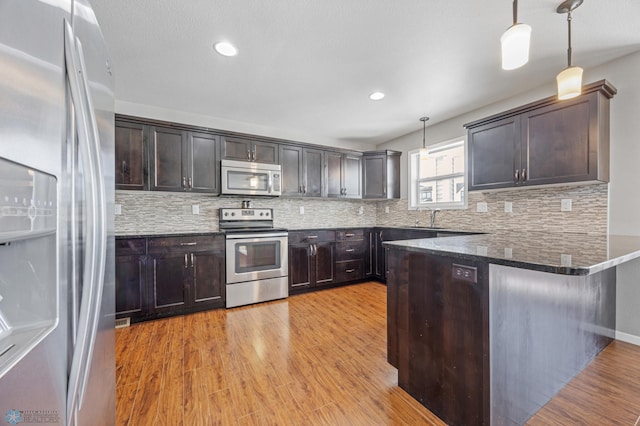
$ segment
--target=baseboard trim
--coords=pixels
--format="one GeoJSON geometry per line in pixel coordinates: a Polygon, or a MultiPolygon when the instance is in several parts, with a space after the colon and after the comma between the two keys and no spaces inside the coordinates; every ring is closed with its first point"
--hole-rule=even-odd
{"type": "Polygon", "coordinates": [[[618,331],[616,331],[615,334],[615,339],[639,346],[640,346],[640,336],[638,336],[618,331]]]}

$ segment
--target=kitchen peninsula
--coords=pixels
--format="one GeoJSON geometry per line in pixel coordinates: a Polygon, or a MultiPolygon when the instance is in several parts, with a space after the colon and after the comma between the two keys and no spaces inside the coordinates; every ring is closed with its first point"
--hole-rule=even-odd
{"type": "Polygon", "coordinates": [[[489,234],[391,242],[384,244],[388,249],[388,361],[398,368],[398,385],[450,425],[477,424],[509,425],[522,424],[590,362],[614,338],[616,301],[616,266],[640,256],[640,237],[575,234],[521,233],[489,234]]]}

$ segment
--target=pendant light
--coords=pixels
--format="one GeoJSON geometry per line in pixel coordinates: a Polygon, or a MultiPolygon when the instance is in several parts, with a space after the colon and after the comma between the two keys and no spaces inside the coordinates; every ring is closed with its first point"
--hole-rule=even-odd
{"type": "Polygon", "coordinates": [[[429,117],[425,116],[424,116],[419,119],[423,124],[423,140],[422,147],[420,150],[420,159],[426,159],[428,156],[428,152],[426,146],[426,136],[425,138],[426,132],[426,123],[429,119],[429,117]]]}
{"type": "Polygon", "coordinates": [[[559,100],[564,100],[576,97],[581,94],[583,68],[572,66],[571,26],[571,13],[584,2],[582,0],[566,0],[558,6],[557,13],[567,13],[568,33],[568,48],[567,52],[568,62],[568,66],[557,75],[557,88],[559,100]]]}
{"type": "Polygon", "coordinates": [[[520,67],[527,63],[529,58],[529,51],[531,32],[531,28],[529,25],[517,22],[517,0],[513,0],[513,25],[506,30],[501,37],[502,63],[502,69],[507,70],[512,70],[520,67]]]}

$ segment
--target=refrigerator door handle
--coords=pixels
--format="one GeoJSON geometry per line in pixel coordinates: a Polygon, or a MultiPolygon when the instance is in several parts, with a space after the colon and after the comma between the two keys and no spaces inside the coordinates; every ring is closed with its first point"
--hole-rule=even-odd
{"type": "Polygon", "coordinates": [[[106,258],[106,201],[105,188],[101,182],[102,174],[100,161],[98,128],[93,110],[87,79],[81,44],[74,34],[71,25],[65,19],[65,60],[72,99],[76,116],[80,157],[84,168],[85,186],[88,191],[86,204],[87,220],[86,246],[83,276],[83,287],[78,324],[78,334],[74,348],[69,381],[67,408],[69,419],[75,417],[75,410],[81,408],[85,391],[94,348],[104,281],[106,258]]]}

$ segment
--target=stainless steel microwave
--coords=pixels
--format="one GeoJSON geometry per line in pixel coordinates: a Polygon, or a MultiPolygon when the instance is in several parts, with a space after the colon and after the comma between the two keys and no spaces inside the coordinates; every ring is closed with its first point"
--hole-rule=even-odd
{"type": "Polygon", "coordinates": [[[222,185],[221,192],[224,195],[248,195],[281,196],[281,165],[240,161],[226,160],[221,160],[221,181],[222,185]]]}

